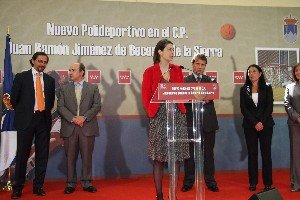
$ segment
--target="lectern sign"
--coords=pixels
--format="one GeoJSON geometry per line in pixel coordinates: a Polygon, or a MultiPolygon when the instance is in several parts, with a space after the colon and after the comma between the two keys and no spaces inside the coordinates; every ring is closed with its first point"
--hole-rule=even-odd
{"type": "Polygon", "coordinates": [[[158,87],[158,100],[174,100],[179,101],[198,100],[208,100],[219,99],[219,87],[218,83],[160,83],[158,87]]]}

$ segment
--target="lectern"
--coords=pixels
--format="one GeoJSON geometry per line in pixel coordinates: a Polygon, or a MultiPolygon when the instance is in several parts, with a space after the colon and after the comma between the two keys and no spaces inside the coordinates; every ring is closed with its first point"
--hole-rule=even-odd
{"type": "Polygon", "coordinates": [[[176,178],[177,176],[175,168],[175,144],[178,142],[194,142],[195,175],[196,200],[203,200],[205,197],[204,193],[205,191],[204,187],[203,166],[203,148],[201,134],[202,128],[201,124],[203,116],[203,106],[206,100],[211,100],[219,98],[219,88],[217,83],[160,83],[158,87],[151,100],[151,103],[160,103],[166,105],[167,125],[168,151],[168,160],[170,181],[169,182],[169,200],[176,200],[176,196],[177,182],[176,178]],[[176,138],[176,122],[175,113],[176,103],[192,103],[193,109],[193,138],[176,138]]]}

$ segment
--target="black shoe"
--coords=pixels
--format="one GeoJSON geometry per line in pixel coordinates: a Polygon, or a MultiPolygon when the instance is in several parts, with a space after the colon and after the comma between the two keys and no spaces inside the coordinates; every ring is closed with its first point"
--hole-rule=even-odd
{"type": "Polygon", "coordinates": [[[254,184],[250,184],[249,189],[251,191],[255,191],[256,189],[256,185],[254,184]]]}
{"type": "Polygon", "coordinates": [[[45,196],[46,194],[44,190],[42,189],[44,188],[34,188],[33,190],[33,194],[36,194],[38,196],[45,196]]]}
{"type": "Polygon", "coordinates": [[[75,190],[75,188],[73,187],[66,187],[64,191],[64,194],[70,194],[74,192],[75,190]]]}
{"type": "Polygon", "coordinates": [[[291,187],[290,190],[292,192],[299,192],[300,190],[299,188],[291,187]]]}
{"type": "Polygon", "coordinates": [[[157,200],[165,200],[163,198],[163,194],[157,194],[156,199],[157,200]]]}
{"type": "Polygon", "coordinates": [[[219,189],[217,185],[211,185],[206,187],[208,187],[208,191],[209,190],[213,192],[219,192],[219,189]]]}
{"type": "Polygon", "coordinates": [[[272,188],[272,186],[270,185],[265,185],[264,190],[265,191],[271,190],[272,188]]]}
{"type": "Polygon", "coordinates": [[[193,186],[183,185],[181,189],[182,192],[186,192],[192,189],[193,186]]]}
{"type": "Polygon", "coordinates": [[[90,186],[86,188],[83,188],[83,190],[88,192],[93,193],[97,192],[97,190],[94,186],[90,186]]]}
{"type": "Polygon", "coordinates": [[[22,190],[20,189],[13,189],[13,191],[11,195],[11,199],[16,199],[20,198],[22,194],[22,190]]]}

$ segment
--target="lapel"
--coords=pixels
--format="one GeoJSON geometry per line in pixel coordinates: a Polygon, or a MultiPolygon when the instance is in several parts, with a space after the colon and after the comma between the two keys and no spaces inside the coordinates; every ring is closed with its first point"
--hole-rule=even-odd
{"type": "MultiPolygon", "coordinates": [[[[259,104],[256,106],[252,98],[252,87],[251,86],[247,86],[246,89],[246,94],[249,94],[246,96],[248,96],[252,105],[252,107],[258,107],[259,104]]],[[[258,97],[258,102],[260,99],[260,97],[258,97]]],[[[260,95],[260,92],[258,92],[258,95],[260,95]]]]}
{"type": "Polygon", "coordinates": [[[154,67],[153,77],[155,81],[153,82],[157,82],[158,81],[159,83],[161,76],[162,78],[162,73],[160,69],[159,64],[155,64],[154,67]]]}
{"type": "Polygon", "coordinates": [[[196,78],[195,78],[194,74],[191,74],[189,79],[191,79],[188,81],[193,82],[197,82],[196,78]]]}
{"type": "Polygon", "coordinates": [[[74,99],[74,101],[73,101],[76,105],[77,107],[77,104],[75,90],[74,82],[69,82],[69,83],[66,88],[67,88],[67,94],[70,94],[68,95],[70,99],[74,99]]]}
{"type": "Polygon", "coordinates": [[[43,73],[43,77],[44,87],[44,96],[45,94],[45,97],[48,92],[49,86],[48,85],[49,81],[48,83],[48,78],[45,76],[47,76],[46,73],[43,73]]]}
{"type": "Polygon", "coordinates": [[[30,92],[32,97],[35,98],[35,94],[34,83],[32,71],[32,69],[31,69],[27,71],[26,80],[30,88],[29,87],[30,91],[28,92],[30,92]]]}
{"type": "Polygon", "coordinates": [[[260,89],[258,93],[258,102],[257,107],[260,107],[262,103],[264,100],[264,98],[265,90],[260,89]]]}
{"type": "Polygon", "coordinates": [[[202,77],[200,82],[210,82],[210,81],[209,77],[203,74],[202,73],[202,77]]]}
{"type": "Polygon", "coordinates": [[[185,78],[185,82],[187,83],[191,83],[196,82],[196,80],[194,74],[192,74],[190,75],[185,78]]]}
{"type": "Polygon", "coordinates": [[[88,94],[88,86],[86,82],[84,80],[82,89],[81,93],[81,97],[80,104],[83,102],[84,98],[86,98],[88,94]]]}

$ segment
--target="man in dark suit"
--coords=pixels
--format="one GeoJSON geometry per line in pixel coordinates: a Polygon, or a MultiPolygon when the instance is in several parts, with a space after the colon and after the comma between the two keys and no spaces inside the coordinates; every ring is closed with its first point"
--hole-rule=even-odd
{"type": "Polygon", "coordinates": [[[95,137],[99,135],[99,129],[97,121],[97,115],[101,108],[101,100],[98,87],[97,85],[93,85],[84,81],[85,67],[82,63],[73,63],[70,67],[69,72],[70,80],[73,81],[62,86],[59,92],[57,107],[58,112],[61,117],[61,135],[64,140],[64,144],[67,161],[67,184],[64,193],[69,194],[73,193],[77,184],[76,161],[80,150],[82,160],[81,183],[84,191],[95,193],[98,190],[91,184],[92,174],[92,155],[95,141],[95,137]]]}
{"type": "Polygon", "coordinates": [[[11,196],[12,199],[17,199],[21,197],[25,181],[26,169],[27,163],[33,139],[34,138],[36,156],[35,163],[36,166],[35,171],[35,178],[33,181],[33,193],[40,196],[45,196],[45,191],[43,190],[43,186],[48,160],[49,144],[51,125],[52,122],[51,117],[51,109],[53,108],[55,97],[55,83],[53,78],[43,72],[47,65],[49,60],[48,56],[43,52],[36,52],[30,61],[32,68],[16,75],[13,84],[11,96],[11,103],[15,111],[14,126],[17,131],[17,151],[16,156],[15,179],[13,187],[13,192],[11,196]]]}
{"type": "MultiPolygon", "coordinates": [[[[204,176],[205,182],[209,190],[214,192],[218,192],[219,190],[214,176],[215,172],[214,159],[214,152],[215,138],[216,130],[218,130],[218,123],[215,109],[213,101],[208,100],[204,102],[203,110],[203,117],[200,123],[202,128],[201,135],[203,140],[204,158],[204,176]]],[[[192,63],[193,69],[193,73],[185,78],[185,83],[198,82],[213,82],[210,77],[203,74],[207,64],[207,59],[205,55],[199,54],[193,58],[192,63]]],[[[183,183],[182,192],[187,192],[192,188],[195,181],[195,173],[194,150],[194,143],[190,143],[189,147],[190,153],[190,158],[184,161],[184,169],[185,173],[183,183]]],[[[189,138],[193,138],[193,108],[191,103],[185,104],[187,112],[187,122],[189,138]]]]}

